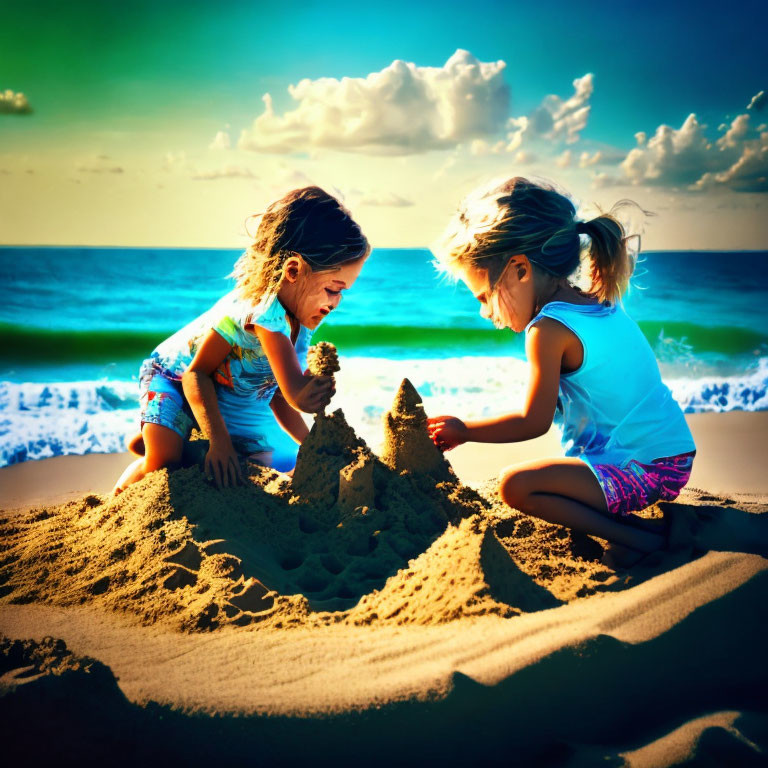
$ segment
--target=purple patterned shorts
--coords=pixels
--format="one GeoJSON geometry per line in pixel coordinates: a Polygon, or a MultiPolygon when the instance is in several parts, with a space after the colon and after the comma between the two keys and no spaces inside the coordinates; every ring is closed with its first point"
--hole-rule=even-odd
{"type": "Polygon", "coordinates": [[[612,465],[594,465],[593,469],[604,492],[610,513],[626,516],[632,512],[641,510],[660,500],[674,500],[690,478],[695,451],[674,456],[657,459],[648,465],[632,460],[622,468],[612,465]]]}

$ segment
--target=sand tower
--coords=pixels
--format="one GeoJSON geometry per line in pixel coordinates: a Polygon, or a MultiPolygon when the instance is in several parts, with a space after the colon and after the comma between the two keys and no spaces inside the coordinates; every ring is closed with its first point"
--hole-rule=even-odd
{"type": "Polygon", "coordinates": [[[391,410],[384,415],[384,432],[385,438],[381,460],[392,469],[398,472],[408,470],[415,474],[428,474],[437,480],[455,479],[449,464],[429,437],[426,428],[426,417],[420,395],[407,378],[402,381],[391,410]]]}

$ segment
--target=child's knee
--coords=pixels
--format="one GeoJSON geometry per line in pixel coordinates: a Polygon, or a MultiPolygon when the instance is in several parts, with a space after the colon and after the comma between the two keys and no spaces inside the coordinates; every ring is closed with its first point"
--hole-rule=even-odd
{"type": "Polygon", "coordinates": [[[142,433],[137,433],[128,443],[127,447],[130,452],[137,456],[143,456],[145,452],[145,447],[142,433]]]}
{"type": "Polygon", "coordinates": [[[529,494],[524,473],[511,470],[502,475],[499,487],[500,496],[507,505],[520,511],[525,511],[527,499],[529,494]]]}

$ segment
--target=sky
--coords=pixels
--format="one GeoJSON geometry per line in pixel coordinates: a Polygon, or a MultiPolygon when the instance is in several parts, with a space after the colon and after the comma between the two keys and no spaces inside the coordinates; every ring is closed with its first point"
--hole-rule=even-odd
{"type": "Polygon", "coordinates": [[[248,243],[246,220],[292,188],[316,183],[342,198],[375,247],[429,247],[440,235],[462,197],[492,179],[523,176],[549,180],[573,196],[581,215],[590,216],[627,197],[652,212],[643,229],[643,249],[768,249],[768,48],[764,40],[768,11],[765,2],[594,2],[390,1],[379,6],[356,2],[197,2],[193,0],[104,1],[0,0],[0,244],[239,247],[248,243]]]}

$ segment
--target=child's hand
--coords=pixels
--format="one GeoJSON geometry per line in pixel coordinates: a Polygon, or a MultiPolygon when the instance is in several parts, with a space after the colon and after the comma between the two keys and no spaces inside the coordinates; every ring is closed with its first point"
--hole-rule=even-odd
{"type": "Polygon", "coordinates": [[[225,443],[212,441],[204,462],[204,471],[207,479],[215,481],[217,489],[242,484],[243,480],[239,459],[230,442],[225,443]]]}
{"type": "Polygon", "coordinates": [[[335,381],[333,377],[309,376],[304,375],[308,382],[301,389],[295,398],[295,401],[300,410],[307,413],[317,413],[321,411],[329,404],[331,399],[335,393],[335,381]]]}
{"type": "Polygon", "coordinates": [[[468,441],[468,431],[466,426],[463,421],[455,417],[449,416],[440,416],[427,419],[427,426],[428,434],[438,448],[442,451],[448,451],[468,441]]]}

